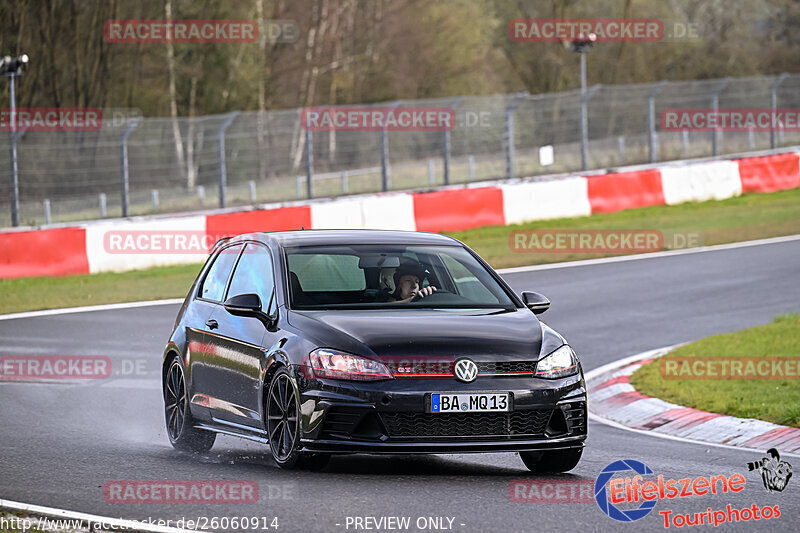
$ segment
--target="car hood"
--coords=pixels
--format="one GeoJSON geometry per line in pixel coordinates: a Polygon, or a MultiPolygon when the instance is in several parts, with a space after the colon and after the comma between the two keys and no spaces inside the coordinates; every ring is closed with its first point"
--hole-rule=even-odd
{"type": "Polygon", "coordinates": [[[492,309],[470,310],[416,310],[290,311],[289,322],[302,331],[304,336],[321,347],[328,347],[363,355],[374,355],[380,357],[410,356],[470,356],[480,360],[513,361],[538,359],[542,341],[542,330],[536,316],[525,308],[511,311],[492,309]]]}

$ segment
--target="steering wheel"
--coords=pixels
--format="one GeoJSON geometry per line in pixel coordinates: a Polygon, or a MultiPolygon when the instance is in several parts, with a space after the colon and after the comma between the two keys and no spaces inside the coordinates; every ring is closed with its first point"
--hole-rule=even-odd
{"type": "Polygon", "coordinates": [[[416,302],[423,300],[428,301],[436,301],[437,299],[441,300],[441,297],[447,297],[454,294],[450,292],[445,290],[438,290],[427,296],[422,297],[418,295],[410,300],[411,303],[416,302]]]}

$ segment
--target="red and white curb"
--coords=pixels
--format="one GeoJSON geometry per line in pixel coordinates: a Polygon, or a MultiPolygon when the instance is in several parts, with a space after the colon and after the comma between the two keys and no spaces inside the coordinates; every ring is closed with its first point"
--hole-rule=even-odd
{"type": "Polygon", "coordinates": [[[739,448],[762,452],[770,448],[776,448],[783,454],[800,457],[800,429],[782,426],[755,419],[745,419],[703,411],[674,404],[639,393],[629,382],[630,376],[640,367],[673,350],[677,345],[638,354],[601,367],[586,374],[591,419],[620,428],[671,439],[734,448],[739,448]]]}

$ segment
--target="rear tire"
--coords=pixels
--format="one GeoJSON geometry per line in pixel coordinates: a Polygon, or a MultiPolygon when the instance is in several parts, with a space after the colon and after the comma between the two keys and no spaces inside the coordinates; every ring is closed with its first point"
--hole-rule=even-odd
{"type": "Polygon", "coordinates": [[[561,450],[549,450],[525,452],[520,452],[521,459],[530,471],[540,473],[560,473],[568,471],[576,467],[582,457],[583,448],[573,448],[561,450]]]}
{"type": "Polygon", "coordinates": [[[216,433],[195,428],[193,419],[191,415],[184,372],[180,358],[176,355],[170,364],[163,381],[163,391],[165,406],[165,418],[167,433],[173,447],[182,451],[199,454],[207,452],[212,448],[216,438],[216,433]]]}

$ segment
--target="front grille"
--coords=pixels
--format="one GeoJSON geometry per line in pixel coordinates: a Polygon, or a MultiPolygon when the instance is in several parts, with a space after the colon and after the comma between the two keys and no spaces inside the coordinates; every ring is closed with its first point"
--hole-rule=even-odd
{"type": "Polygon", "coordinates": [[[506,413],[448,413],[444,414],[422,413],[382,413],[381,417],[390,438],[449,437],[507,437],[542,436],[553,410],[529,410],[506,413]]]}
{"type": "MultiPolygon", "coordinates": [[[[433,375],[439,377],[452,377],[454,373],[454,361],[445,361],[432,360],[428,361],[419,361],[399,362],[393,361],[384,362],[395,377],[422,377],[428,375],[433,375]]],[[[535,363],[531,361],[505,361],[503,362],[476,362],[479,375],[494,374],[533,374],[535,363]]]]}
{"type": "Polygon", "coordinates": [[[525,373],[532,374],[534,370],[534,363],[530,361],[512,361],[510,362],[480,362],[476,363],[478,367],[479,374],[490,373],[525,373]]]}

